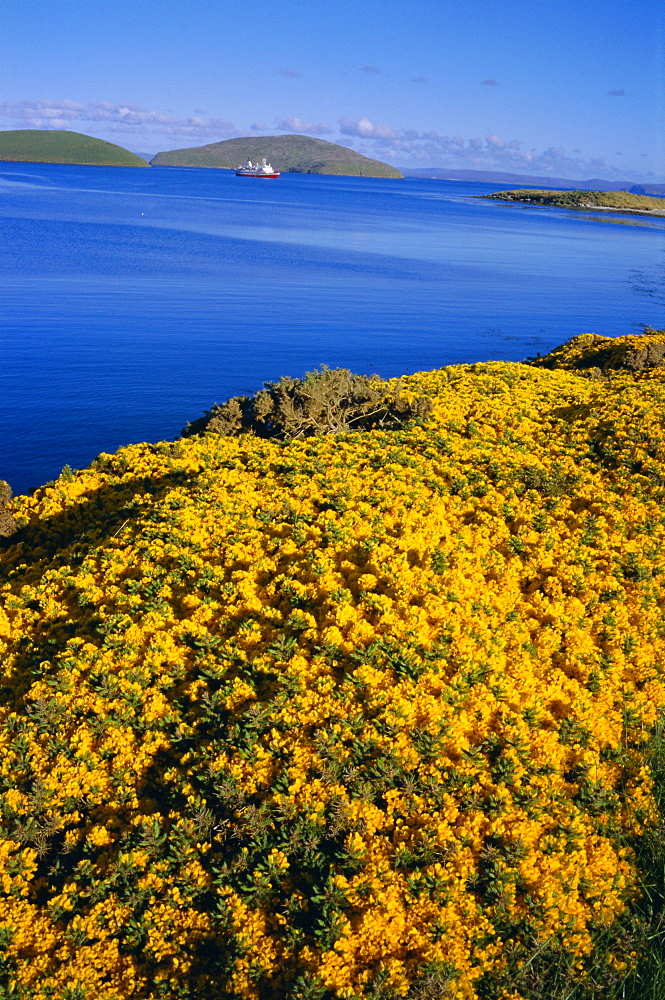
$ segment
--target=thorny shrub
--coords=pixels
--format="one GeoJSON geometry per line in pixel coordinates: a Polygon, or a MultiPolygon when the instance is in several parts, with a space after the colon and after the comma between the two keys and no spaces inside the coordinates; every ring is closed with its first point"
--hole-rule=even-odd
{"type": "Polygon", "coordinates": [[[265,438],[288,440],[324,434],[338,434],[354,430],[393,427],[415,418],[425,418],[432,410],[432,401],[425,397],[415,397],[402,391],[400,381],[391,384],[376,376],[355,375],[346,369],[323,369],[308,373],[301,379],[285,377],[276,382],[265,383],[265,387],[253,396],[234,397],[222,404],[216,404],[202,417],[188,424],[182,432],[183,438],[205,432],[235,435],[249,433],[265,438]]]}
{"type": "Polygon", "coordinates": [[[400,393],[432,400],[426,423],[282,441],[206,433],[172,443],[130,445],[9,504],[21,531],[0,555],[0,994],[15,1000],[387,1000],[518,1000],[614,996],[635,958],[640,939],[630,912],[641,892],[640,847],[659,821],[648,748],[665,702],[665,372],[619,373],[599,383],[570,372],[493,362],[404,377],[400,393]]]}

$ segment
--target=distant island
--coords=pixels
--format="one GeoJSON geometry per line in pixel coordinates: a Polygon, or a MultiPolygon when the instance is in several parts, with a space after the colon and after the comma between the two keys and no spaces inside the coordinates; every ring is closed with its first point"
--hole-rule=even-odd
{"type": "Polygon", "coordinates": [[[231,139],[196,147],[160,152],[150,162],[151,166],[199,167],[233,169],[247,160],[260,161],[264,157],[279,171],[283,172],[391,178],[401,179],[403,175],[399,170],[383,162],[366,157],[349,148],[320,139],[295,134],[269,137],[250,137],[231,139]]]}
{"type": "Polygon", "coordinates": [[[630,193],[646,195],[655,195],[664,198],[665,196],[665,184],[638,184],[630,187],[630,193]]]}
{"type": "Polygon", "coordinates": [[[569,209],[597,209],[646,214],[665,215],[665,203],[662,198],[648,196],[621,191],[607,191],[573,190],[561,192],[546,190],[518,189],[477,196],[486,199],[517,202],[524,204],[540,206],[553,206],[569,209]]]}
{"type": "Polygon", "coordinates": [[[62,130],[51,130],[23,129],[21,130],[0,131],[0,161],[11,161],[113,166],[148,167],[147,162],[137,155],[122,147],[109,142],[72,131],[62,130]]]}
{"type": "Polygon", "coordinates": [[[600,178],[583,179],[585,180],[539,175],[525,175],[492,170],[456,169],[440,167],[414,168],[400,167],[406,178],[452,181],[464,181],[482,183],[527,185],[540,188],[573,190],[578,189],[601,191],[628,191],[636,194],[665,196],[665,184],[632,184],[628,181],[610,181],[600,178]]]}

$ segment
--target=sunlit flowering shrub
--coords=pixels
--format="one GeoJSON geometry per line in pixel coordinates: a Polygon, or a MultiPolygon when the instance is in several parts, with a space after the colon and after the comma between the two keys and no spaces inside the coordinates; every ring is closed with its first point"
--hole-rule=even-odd
{"type": "MultiPolygon", "coordinates": [[[[664,702],[665,375],[617,375],[598,381],[517,364],[488,363],[423,373],[402,380],[402,390],[433,399],[433,413],[422,424],[289,442],[214,435],[126,448],[9,505],[21,529],[0,556],[2,683],[0,747],[0,930],[7,997],[66,1000],[420,997],[520,999],[531,979],[563,956],[580,982],[597,976],[597,940],[623,917],[637,878],[630,844],[655,817],[643,746],[664,702]]],[[[618,947],[601,972],[609,983],[631,958],[618,947]]]]}
{"type": "Polygon", "coordinates": [[[534,365],[550,368],[586,371],[598,377],[605,372],[625,370],[637,373],[665,366],[665,333],[646,326],[641,336],[630,335],[612,338],[590,333],[583,334],[573,338],[560,346],[544,357],[539,356],[531,361],[534,365]]]}

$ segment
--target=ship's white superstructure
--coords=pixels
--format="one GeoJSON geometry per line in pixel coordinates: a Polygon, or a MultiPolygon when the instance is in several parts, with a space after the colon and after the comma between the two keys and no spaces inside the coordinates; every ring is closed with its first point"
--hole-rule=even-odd
{"type": "Polygon", "coordinates": [[[275,179],[280,176],[280,172],[274,170],[271,164],[267,163],[264,156],[261,165],[251,163],[253,162],[249,158],[244,165],[236,170],[236,176],[266,178],[275,179]]]}

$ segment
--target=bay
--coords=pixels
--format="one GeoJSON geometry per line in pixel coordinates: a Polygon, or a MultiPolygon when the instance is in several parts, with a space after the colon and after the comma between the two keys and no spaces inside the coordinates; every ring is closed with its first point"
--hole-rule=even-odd
{"type": "Polygon", "coordinates": [[[665,327],[665,219],[525,207],[475,199],[501,186],[411,179],[401,181],[288,174],[273,182],[241,178],[228,171],[163,168],[137,169],[1,163],[0,168],[0,217],[4,236],[0,248],[0,475],[19,493],[57,476],[63,466],[85,467],[97,454],[133,441],[170,439],[214,402],[259,389],[264,381],[302,373],[325,364],[388,377],[450,364],[494,359],[521,360],[586,331],[613,336],[665,327]]]}

